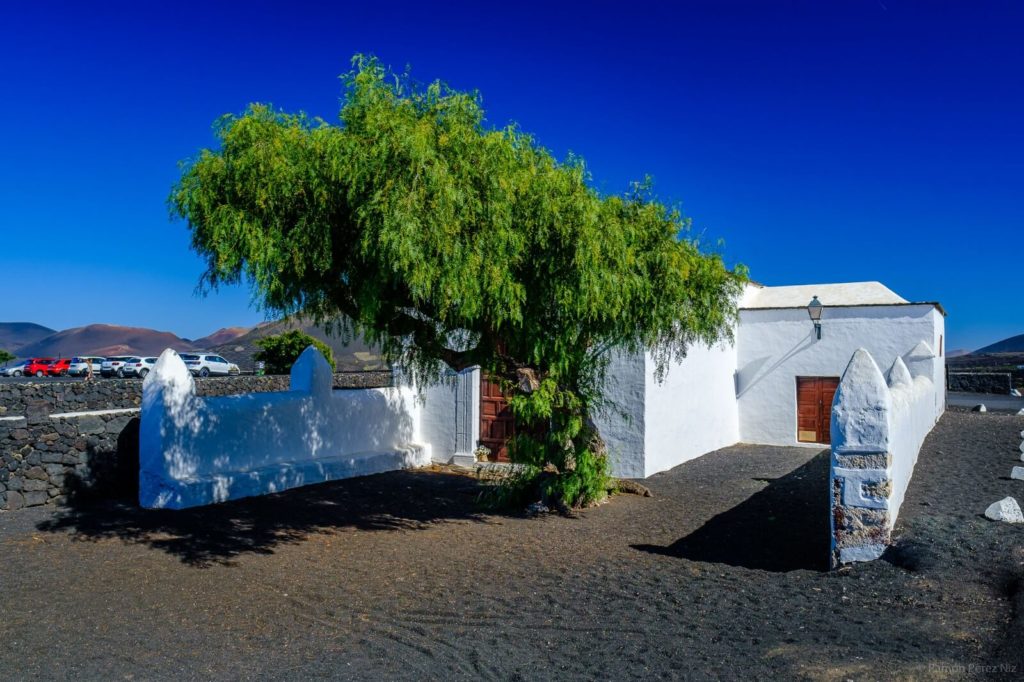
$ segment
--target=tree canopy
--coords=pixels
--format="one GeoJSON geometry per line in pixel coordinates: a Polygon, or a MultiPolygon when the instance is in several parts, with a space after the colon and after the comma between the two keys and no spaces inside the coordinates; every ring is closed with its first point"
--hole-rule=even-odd
{"type": "Polygon", "coordinates": [[[0,348],[0,363],[7,363],[16,358],[16,356],[8,351],[0,348]]]}
{"type": "MultiPolygon", "coordinates": [[[[338,124],[253,103],[242,115],[221,117],[215,127],[219,147],[203,150],[185,166],[171,197],[172,211],[189,223],[194,249],[207,261],[202,286],[249,281],[263,307],[277,314],[305,313],[348,334],[359,333],[422,381],[434,377],[441,361],[458,370],[477,364],[504,384],[523,428],[513,447],[514,458],[558,471],[560,490],[585,459],[602,468],[587,414],[599,398],[609,348],[652,353],[660,372],[697,342],[710,344],[730,336],[744,272],[730,271],[718,254],[704,252],[688,235],[689,220],[651,197],[649,182],[636,183],[623,195],[604,196],[593,189],[584,161],[573,156],[561,161],[516,126],[488,127],[478,94],[456,91],[437,81],[421,87],[406,74],[394,74],[374,59],[357,55],[344,81],[346,88],[338,124]]],[[[569,504],[584,502],[595,491],[560,496],[569,504]]]]}

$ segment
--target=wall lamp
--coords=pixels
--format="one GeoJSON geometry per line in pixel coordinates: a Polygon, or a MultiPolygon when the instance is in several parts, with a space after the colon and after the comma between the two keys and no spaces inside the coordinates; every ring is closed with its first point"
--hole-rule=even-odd
{"type": "Polygon", "coordinates": [[[821,318],[823,309],[823,305],[819,301],[817,296],[813,296],[812,301],[808,304],[807,309],[809,316],[813,323],[817,339],[821,340],[821,318]]]}

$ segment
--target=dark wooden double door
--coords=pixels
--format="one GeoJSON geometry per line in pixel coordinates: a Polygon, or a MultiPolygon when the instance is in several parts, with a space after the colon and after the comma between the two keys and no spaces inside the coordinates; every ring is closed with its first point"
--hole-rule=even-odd
{"type": "Polygon", "coordinates": [[[490,381],[485,374],[481,371],[480,398],[480,444],[490,449],[492,461],[509,461],[508,444],[515,432],[515,427],[513,415],[506,399],[497,383],[490,381]]]}
{"type": "Polygon", "coordinates": [[[839,377],[797,377],[797,441],[802,442],[829,444],[830,440],[830,423],[832,402],[839,383],[839,377]]]}

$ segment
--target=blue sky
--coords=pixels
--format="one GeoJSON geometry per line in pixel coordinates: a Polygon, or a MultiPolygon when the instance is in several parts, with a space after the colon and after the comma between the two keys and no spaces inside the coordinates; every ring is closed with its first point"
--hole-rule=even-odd
{"type": "Polygon", "coordinates": [[[948,348],[974,348],[1024,330],[1022,215],[1024,211],[1024,5],[1017,2],[901,2],[897,0],[717,2],[540,4],[430,3],[194,3],[23,3],[0,10],[0,127],[5,133],[0,170],[0,281],[4,294],[0,321],[34,321],[56,328],[103,322],[153,327],[196,338],[219,327],[260,321],[245,289],[224,290],[204,299],[193,296],[202,263],[189,251],[187,227],[169,221],[166,200],[181,161],[212,142],[211,122],[256,100],[334,120],[341,93],[339,77],[354,52],[371,52],[398,69],[409,63],[417,80],[444,79],[457,88],[479,88],[493,125],[515,120],[560,156],[571,150],[586,158],[600,190],[620,193],[629,181],[652,174],[660,199],[680,204],[701,235],[766,285],[879,279],[910,300],[940,300],[948,311],[948,348]]]}

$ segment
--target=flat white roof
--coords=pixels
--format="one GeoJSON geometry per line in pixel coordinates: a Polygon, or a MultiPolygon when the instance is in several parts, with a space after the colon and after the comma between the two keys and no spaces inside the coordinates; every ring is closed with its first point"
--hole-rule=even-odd
{"type": "Polygon", "coordinates": [[[815,295],[823,306],[894,305],[910,303],[879,282],[855,282],[850,283],[815,284],[788,286],[765,286],[749,287],[743,297],[740,308],[747,309],[782,308],[793,308],[806,307],[815,295]]]}

